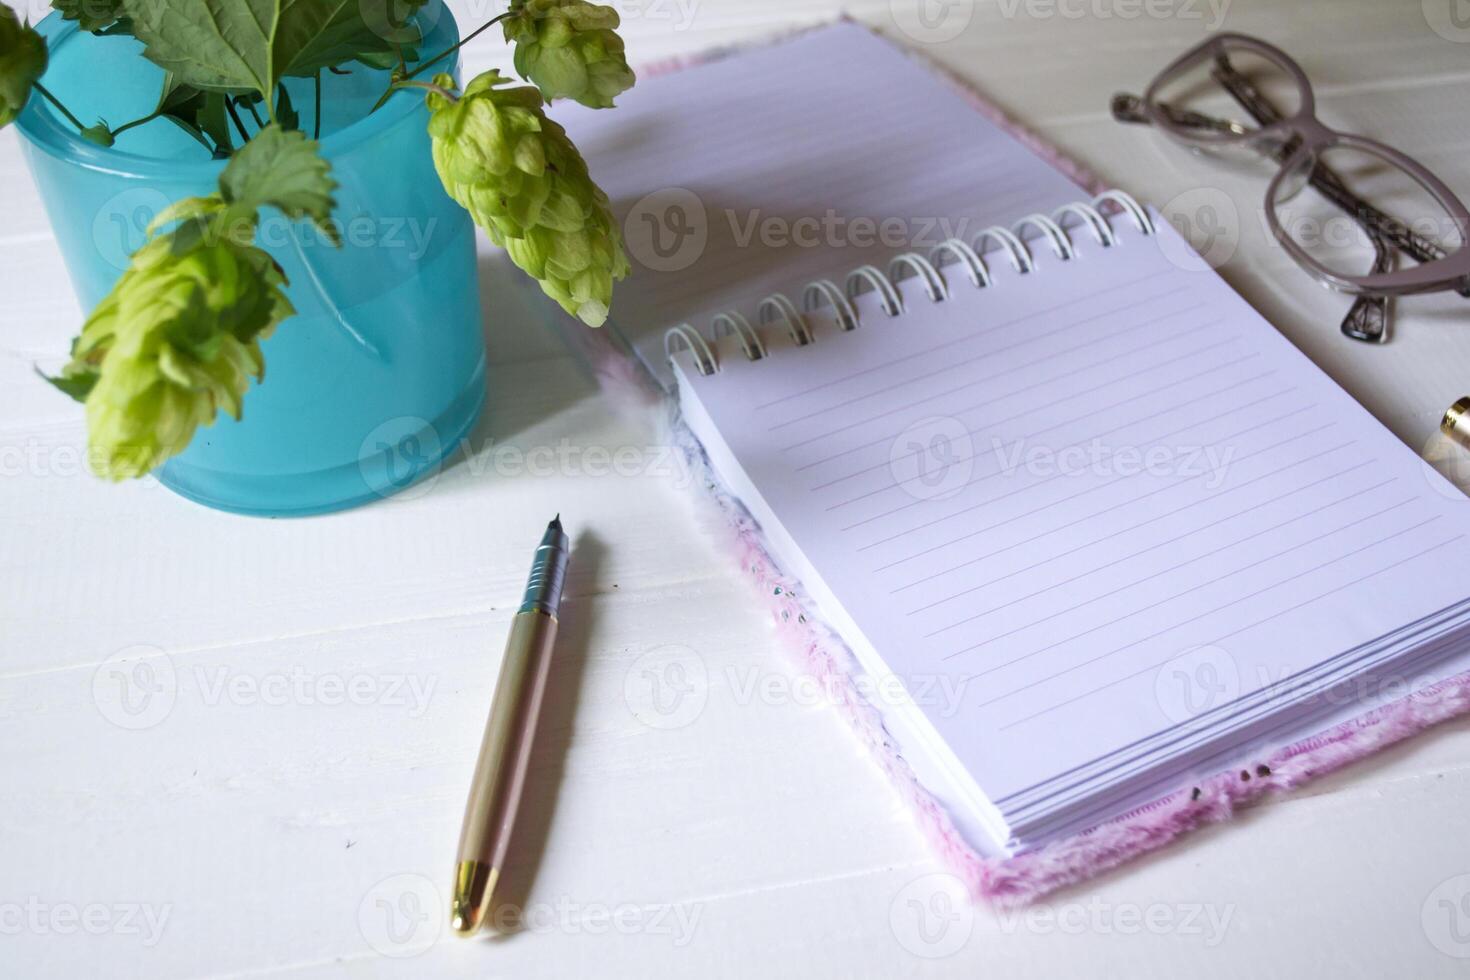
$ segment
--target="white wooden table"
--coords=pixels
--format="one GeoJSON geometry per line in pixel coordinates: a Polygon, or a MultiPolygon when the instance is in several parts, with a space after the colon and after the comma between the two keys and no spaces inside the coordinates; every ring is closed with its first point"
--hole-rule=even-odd
{"type": "MultiPolygon", "coordinates": [[[[169,977],[212,975],[483,977],[1307,976],[1463,976],[1470,967],[1470,724],[1460,722],[1015,917],[941,904],[925,845],[841,720],[796,682],[756,599],[700,523],[700,509],[671,473],[653,425],[616,418],[556,338],[518,327],[514,310],[489,309],[490,403],[470,460],[447,470],[424,491],[331,518],[250,521],[196,508],[148,482],[108,487],[81,472],[82,415],[33,376],[32,365],[55,368],[81,319],[12,131],[0,134],[0,573],[0,976],[169,977]],[[505,632],[538,529],[559,509],[582,534],[538,763],[506,895],[525,910],[525,927],[504,939],[459,943],[446,934],[446,891],[464,795],[505,632]],[[636,465],[610,476],[596,452],[622,450],[636,465]]],[[[634,63],[766,35],[847,12],[950,67],[1112,182],[1160,205],[1210,186],[1247,201],[1260,179],[1225,174],[1108,120],[1107,96],[1142,85],[1149,73],[1212,27],[1266,35],[1299,57],[1318,85],[1325,117],[1409,149],[1470,194],[1470,28],[1463,0],[1179,0],[933,0],[926,11],[945,39],[930,44],[900,29],[909,0],[622,0],[634,63]]],[[[1336,336],[1344,301],[1313,286],[1268,246],[1253,214],[1239,215],[1239,246],[1223,272],[1275,322],[1417,450],[1424,447],[1444,406],[1470,389],[1470,322],[1459,302],[1435,297],[1402,303],[1394,342],[1371,350],[1336,336]]],[[[462,23],[499,12],[482,0],[455,4],[462,23]]],[[[471,50],[471,68],[504,59],[491,43],[471,50]]]]}

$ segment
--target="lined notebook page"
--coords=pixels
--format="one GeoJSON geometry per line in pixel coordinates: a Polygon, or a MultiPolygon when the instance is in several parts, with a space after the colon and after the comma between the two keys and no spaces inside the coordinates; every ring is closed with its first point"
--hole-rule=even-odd
{"type": "Polygon", "coordinates": [[[1163,222],[1155,240],[1127,228],[1106,251],[1079,234],[1078,258],[1064,263],[1038,247],[1038,269],[1025,277],[999,269],[993,287],[977,290],[955,273],[952,298],[932,305],[910,281],[905,314],[890,320],[867,304],[862,327],[848,335],[829,330],[805,348],[769,331],[770,357],[751,363],[724,339],[719,374],[701,378],[683,353],[676,358],[681,396],[698,435],[831,616],[898,674],[961,766],[1002,810],[1021,809],[1092,762],[1172,731],[1195,710],[1168,690],[1169,671],[1207,672],[1225,706],[1466,599],[1470,569],[1470,505],[1284,340],[1212,272],[1189,267],[1187,248],[1163,222]]]}
{"type": "Polygon", "coordinates": [[[883,261],[900,251],[931,248],[952,235],[971,236],[996,216],[1045,211],[1085,195],[1054,168],[985,117],[930,67],[855,23],[839,23],[668,74],[641,77],[612,113],[559,104],[557,112],[613,203],[634,271],[619,287],[611,321],[662,380],[669,380],[661,345],[663,329],[712,307],[752,308],[761,297],[830,273],[833,252],[852,265],[883,261]]]}

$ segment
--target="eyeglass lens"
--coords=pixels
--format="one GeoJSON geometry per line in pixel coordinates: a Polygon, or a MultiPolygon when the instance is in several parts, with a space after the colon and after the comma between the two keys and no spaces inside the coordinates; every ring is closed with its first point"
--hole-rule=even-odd
{"type": "MultiPolygon", "coordinates": [[[[1429,247],[1426,259],[1453,253],[1464,244],[1465,230],[1414,177],[1395,162],[1355,146],[1330,145],[1312,154],[1300,155],[1276,184],[1270,204],[1285,232],[1317,266],[1340,277],[1362,276],[1374,271],[1376,254],[1370,230],[1406,232],[1429,247]],[[1372,207],[1346,209],[1311,178],[1315,168],[1326,168],[1354,198],[1372,207]]],[[[1409,256],[1399,256],[1399,267],[1413,263],[1409,256]]]]}

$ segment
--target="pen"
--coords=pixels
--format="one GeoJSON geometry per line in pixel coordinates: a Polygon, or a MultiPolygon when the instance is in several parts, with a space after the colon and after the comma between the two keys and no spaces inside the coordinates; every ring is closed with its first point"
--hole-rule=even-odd
{"type": "Polygon", "coordinates": [[[513,621],[469,794],[457,855],[451,909],[452,928],[459,936],[472,936],[483,924],[497,881],[504,867],[511,832],[529,764],[532,739],[546,683],[569,554],[569,543],[558,516],[550,522],[535,554],[523,601],[513,621]]]}

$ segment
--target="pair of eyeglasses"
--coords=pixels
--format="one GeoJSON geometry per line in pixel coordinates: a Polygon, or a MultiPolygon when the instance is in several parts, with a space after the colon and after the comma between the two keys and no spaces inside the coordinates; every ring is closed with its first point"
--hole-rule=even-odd
{"type": "Polygon", "coordinates": [[[1119,121],[1151,124],[1193,149],[1222,153],[1244,149],[1272,159],[1279,166],[1266,191],[1264,217],[1275,239],[1297,264],[1324,285],[1358,297],[1342,324],[1343,333],[1357,340],[1381,342],[1387,339],[1389,297],[1450,290],[1470,298],[1470,249],[1465,248],[1470,211],[1440,179],[1412,158],[1380,142],[1329,128],[1316,117],[1314,92],[1301,66],[1274,45],[1242,34],[1220,34],[1196,46],[1165,68],[1140,96],[1121,94],[1113,98],[1112,111],[1119,121]],[[1214,114],[1222,103],[1229,116],[1214,114]],[[1400,269],[1401,257],[1413,263],[1400,269]]]}

